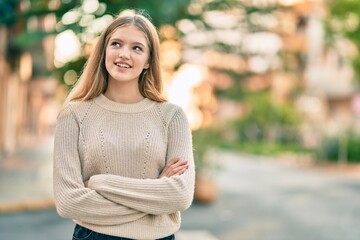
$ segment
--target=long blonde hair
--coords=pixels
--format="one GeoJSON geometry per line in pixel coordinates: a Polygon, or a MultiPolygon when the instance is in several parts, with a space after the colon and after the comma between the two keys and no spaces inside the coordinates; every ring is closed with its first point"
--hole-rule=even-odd
{"type": "Polygon", "coordinates": [[[113,32],[121,27],[132,25],[135,26],[144,33],[149,46],[149,68],[143,70],[139,77],[139,90],[142,96],[158,102],[164,102],[166,100],[162,93],[163,90],[160,66],[160,58],[159,54],[160,48],[159,36],[155,27],[146,17],[136,12],[135,14],[122,16],[117,17],[101,34],[94,48],[92,53],[86,63],[83,71],[79,79],[69,93],[65,101],[65,104],[73,100],[82,101],[94,98],[105,92],[108,84],[108,73],[105,66],[105,55],[106,47],[113,32]]]}

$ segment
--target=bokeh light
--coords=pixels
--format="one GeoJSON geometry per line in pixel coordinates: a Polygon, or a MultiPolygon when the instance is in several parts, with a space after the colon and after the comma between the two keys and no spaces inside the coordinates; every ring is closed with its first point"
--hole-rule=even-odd
{"type": "Polygon", "coordinates": [[[80,56],[81,52],[81,45],[78,39],[75,34],[72,30],[67,30],[63,32],[56,36],[55,41],[55,58],[54,62],[56,67],[60,67],[69,61],[77,59],[80,56]]]}

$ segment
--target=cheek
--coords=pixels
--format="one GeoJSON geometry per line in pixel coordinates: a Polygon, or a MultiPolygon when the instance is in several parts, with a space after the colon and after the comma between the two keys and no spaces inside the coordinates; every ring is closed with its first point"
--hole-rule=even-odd
{"type": "Polygon", "coordinates": [[[110,59],[111,61],[112,56],[112,52],[107,50],[105,51],[105,55],[104,59],[105,57],[105,62],[109,61],[110,59]]]}
{"type": "Polygon", "coordinates": [[[104,56],[105,62],[105,66],[108,71],[109,66],[110,68],[113,62],[113,53],[110,51],[106,51],[105,54],[105,58],[104,56]]]}
{"type": "Polygon", "coordinates": [[[147,67],[149,62],[147,57],[143,57],[142,55],[141,59],[140,57],[138,61],[142,63],[141,64],[145,69],[147,67]]]}

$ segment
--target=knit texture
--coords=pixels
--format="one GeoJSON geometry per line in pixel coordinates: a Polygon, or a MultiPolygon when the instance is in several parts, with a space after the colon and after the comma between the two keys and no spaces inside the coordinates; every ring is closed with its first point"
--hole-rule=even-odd
{"type": "Polygon", "coordinates": [[[181,220],[179,212],[188,208],[191,204],[193,198],[195,173],[193,157],[191,131],[186,116],[180,107],[170,103],[157,103],[146,98],[140,102],[133,104],[120,104],[107,99],[103,94],[98,97],[87,101],[71,102],[65,106],[59,115],[55,133],[54,156],[54,194],[57,211],[63,217],[72,219],[77,223],[94,231],[110,235],[136,239],[157,239],[173,234],[179,229],[181,220]],[[158,178],[166,163],[177,156],[188,161],[190,165],[183,175],[171,177],[158,178]],[[88,180],[89,188],[83,185],[88,180]]]}

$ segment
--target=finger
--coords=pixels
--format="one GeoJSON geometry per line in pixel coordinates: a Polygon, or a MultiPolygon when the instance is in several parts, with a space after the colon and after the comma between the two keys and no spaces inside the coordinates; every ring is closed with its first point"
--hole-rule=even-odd
{"type": "Polygon", "coordinates": [[[176,174],[177,175],[182,175],[184,172],[185,174],[185,172],[188,168],[188,167],[184,169],[183,169],[176,174]]]}
{"type": "Polygon", "coordinates": [[[165,171],[163,171],[165,175],[169,176],[169,174],[172,175],[175,171],[176,173],[176,169],[181,168],[181,167],[186,165],[187,163],[187,161],[183,160],[179,160],[181,161],[177,161],[177,162],[170,165],[166,165],[168,166],[163,170],[165,171]]]}
{"type": "Polygon", "coordinates": [[[182,161],[181,163],[180,158],[175,158],[173,159],[167,163],[163,170],[162,169],[162,173],[166,173],[165,174],[172,170],[173,168],[182,164],[182,161]]]}
{"type": "Polygon", "coordinates": [[[170,167],[174,164],[180,160],[181,159],[177,157],[173,159],[168,162],[162,170],[159,176],[159,178],[165,177],[168,173],[170,171],[170,167]]]}
{"type": "Polygon", "coordinates": [[[175,172],[173,172],[166,177],[169,177],[181,175],[189,168],[183,168],[175,172]]]}
{"type": "Polygon", "coordinates": [[[187,164],[183,165],[182,165],[172,169],[172,170],[167,173],[167,177],[170,177],[176,175],[181,175],[183,173],[188,169],[189,165],[187,164]]]}
{"type": "Polygon", "coordinates": [[[180,159],[180,157],[176,157],[172,159],[165,165],[171,165],[179,161],[180,159]]]}
{"type": "Polygon", "coordinates": [[[180,158],[176,157],[178,158],[175,158],[168,162],[164,168],[164,170],[169,168],[171,166],[177,163],[178,161],[179,163],[180,158]]]}

